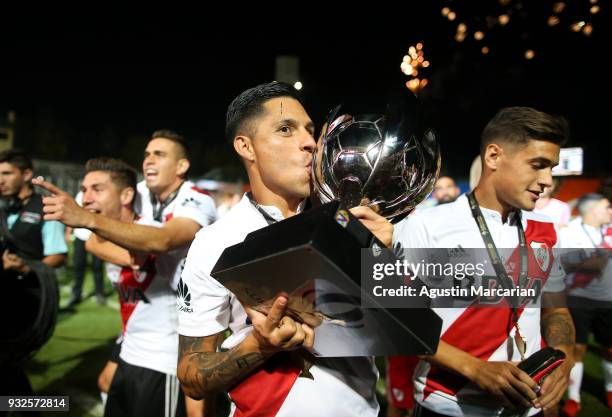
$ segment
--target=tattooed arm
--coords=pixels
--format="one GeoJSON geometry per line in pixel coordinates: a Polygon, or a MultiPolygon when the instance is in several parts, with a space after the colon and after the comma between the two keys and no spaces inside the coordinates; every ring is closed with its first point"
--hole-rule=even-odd
{"type": "Polygon", "coordinates": [[[203,337],[190,337],[179,335],[179,354],[178,375],[185,393],[191,397],[198,399],[207,394],[226,390],[238,382],[266,361],[267,356],[257,351],[246,341],[235,347],[225,352],[216,352],[216,348],[219,337],[218,335],[203,337]]]}
{"type": "Polygon", "coordinates": [[[551,408],[559,402],[567,388],[569,381],[569,374],[574,363],[573,356],[573,352],[575,340],[575,331],[573,322],[568,309],[560,306],[564,305],[564,294],[560,293],[546,293],[542,296],[545,297],[544,304],[549,306],[541,309],[541,329],[542,335],[547,345],[563,351],[566,355],[566,359],[564,363],[551,374],[544,382],[541,387],[540,396],[537,401],[540,406],[545,409],[551,408]]]}
{"type": "Polygon", "coordinates": [[[558,349],[571,352],[573,349],[575,341],[575,331],[573,322],[570,314],[568,308],[548,308],[542,310],[541,324],[542,328],[542,335],[547,344],[558,349]]]}
{"type": "Polygon", "coordinates": [[[225,352],[215,352],[219,335],[215,335],[203,337],[188,337],[180,335],[179,340],[179,352],[178,377],[186,394],[192,398],[199,399],[211,394],[229,389],[261,365],[274,353],[285,350],[290,350],[300,347],[311,347],[314,342],[314,331],[307,325],[296,322],[284,314],[288,298],[279,295],[267,315],[245,308],[253,324],[253,331],[239,345],[225,352]]]}
{"type": "Polygon", "coordinates": [[[541,325],[542,335],[548,346],[554,347],[570,354],[567,358],[571,359],[571,352],[573,352],[575,341],[575,331],[573,321],[568,309],[565,292],[544,292],[542,296],[541,325]]]}

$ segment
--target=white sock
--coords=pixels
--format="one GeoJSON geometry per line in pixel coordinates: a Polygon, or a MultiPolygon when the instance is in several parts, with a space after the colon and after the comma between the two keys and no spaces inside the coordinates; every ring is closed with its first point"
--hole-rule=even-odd
{"type": "Polygon", "coordinates": [[[103,410],[105,407],[105,405],[107,400],[108,394],[104,392],[100,392],[100,396],[102,401],[103,410]]]}
{"type": "Polygon", "coordinates": [[[580,391],[583,375],[583,362],[576,362],[573,367],[570,373],[570,378],[568,390],[568,395],[569,399],[573,400],[579,403],[580,401],[580,391]]]}
{"type": "Polygon", "coordinates": [[[610,361],[603,360],[602,362],[603,364],[603,368],[605,385],[606,391],[611,392],[612,392],[612,362],[610,361]]]}

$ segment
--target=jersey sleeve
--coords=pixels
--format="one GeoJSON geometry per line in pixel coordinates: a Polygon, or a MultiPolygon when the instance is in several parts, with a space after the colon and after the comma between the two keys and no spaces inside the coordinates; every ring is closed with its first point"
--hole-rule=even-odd
{"type": "Polygon", "coordinates": [[[548,277],[542,291],[545,292],[560,292],[565,290],[565,276],[566,274],[561,262],[562,242],[561,234],[558,234],[558,239],[552,249],[553,256],[552,263],[548,277]]]}
{"type": "Polygon", "coordinates": [[[47,256],[59,254],[64,254],[68,252],[68,249],[64,237],[65,227],[62,223],[55,221],[45,221],[42,228],[43,254],[47,256]]]}
{"type": "Polygon", "coordinates": [[[217,218],[217,214],[215,204],[213,199],[195,187],[191,187],[188,191],[181,195],[173,212],[173,218],[182,217],[188,218],[194,220],[203,227],[214,222],[217,218]]]}
{"type": "Polygon", "coordinates": [[[203,337],[213,335],[223,331],[229,326],[231,308],[230,299],[231,293],[210,275],[211,271],[222,251],[222,248],[215,247],[210,243],[214,242],[213,236],[209,236],[206,229],[202,229],[197,235],[189,251],[178,288],[179,324],[178,333],[184,336],[195,337],[203,337]]]}
{"type": "Polygon", "coordinates": [[[80,240],[85,241],[86,241],[91,237],[92,233],[89,229],[81,228],[77,228],[73,229],[73,235],[80,240]]]}
{"type": "Polygon", "coordinates": [[[394,247],[401,247],[402,249],[411,248],[430,248],[434,246],[429,232],[426,227],[425,214],[424,212],[418,213],[409,216],[401,221],[394,227],[393,240],[394,247]]]}
{"type": "Polygon", "coordinates": [[[569,205],[567,204],[563,204],[561,211],[561,215],[560,224],[564,226],[566,226],[569,224],[571,216],[571,209],[569,205]]]}

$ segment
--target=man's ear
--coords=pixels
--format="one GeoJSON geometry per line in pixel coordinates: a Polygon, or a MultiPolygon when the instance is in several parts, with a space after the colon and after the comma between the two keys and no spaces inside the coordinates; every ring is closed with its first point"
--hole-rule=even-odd
{"type": "Polygon", "coordinates": [[[253,143],[250,137],[242,135],[237,135],[234,139],[233,143],[235,151],[237,152],[240,157],[247,161],[251,162],[255,162],[256,157],[255,156],[255,152],[253,147],[253,143]]]}
{"type": "Polygon", "coordinates": [[[503,148],[499,145],[495,143],[491,143],[486,146],[484,156],[484,165],[492,171],[496,171],[499,167],[500,161],[504,154],[503,148]]]}
{"type": "Polygon", "coordinates": [[[181,158],[178,162],[178,167],[177,174],[181,177],[182,177],[186,174],[189,169],[190,165],[189,160],[185,158],[181,158]]]}
{"type": "Polygon", "coordinates": [[[24,181],[25,182],[27,183],[31,181],[33,177],[33,172],[31,169],[27,168],[22,171],[23,175],[24,181]]]}
{"type": "Polygon", "coordinates": [[[135,192],[134,188],[130,187],[126,187],[121,191],[120,196],[120,201],[122,206],[127,206],[131,205],[133,201],[135,196],[135,192]]]}

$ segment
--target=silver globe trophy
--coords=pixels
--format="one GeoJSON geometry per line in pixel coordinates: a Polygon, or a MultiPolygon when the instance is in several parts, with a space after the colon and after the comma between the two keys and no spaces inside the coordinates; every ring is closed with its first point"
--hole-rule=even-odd
{"type": "Polygon", "coordinates": [[[364,299],[372,295],[362,284],[362,272],[369,270],[363,262],[363,251],[375,254],[377,262],[397,259],[392,251],[382,251],[382,244],[348,209],[358,205],[368,206],[391,221],[397,221],[430,193],[438,174],[440,163],[439,149],[433,132],[420,129],[416,98],[409,92],[388,100],[386,115],[378,115],[348,112],[339,107],[332,112],[324,127],[313,162],[314,206],[297,215],[250,233],[242,243],[226,248],[211,272],[212,276],[233,293],[242,304],[266,314],[279,292],[289,297],[285,313],[295,320],[309,325],[315,330],[315,344],[310,352],[316,356],[329,357],[432,354],[437,350],[442,320],[431,310],[426,308],[399,308],[387,309],[378,303],[373,309],[364,299]]]}
{"type": "Polygon", "coordinates": [[[427,197],[433,188],[440,169],[440,152],[438,143],[432,130],[421,127],[417,98],[408,89],[389,97],[386,114],[349,114],[340,105],[331,112],[323,128],[312,163],[312,175],[315,198],[324,204],[338,199],[343,206],[349,208],[360,205],[367,206],[391,221],[401,218],[427,197]]]}

